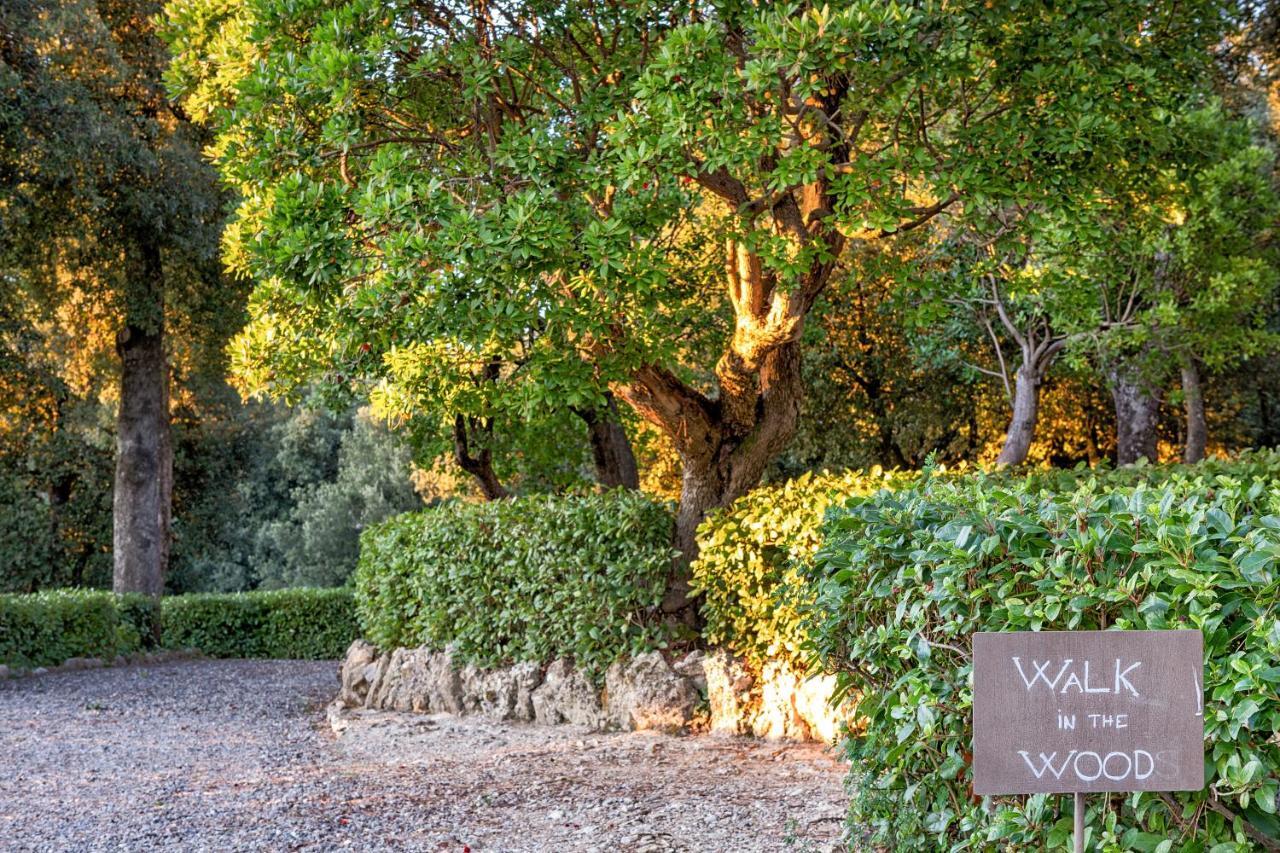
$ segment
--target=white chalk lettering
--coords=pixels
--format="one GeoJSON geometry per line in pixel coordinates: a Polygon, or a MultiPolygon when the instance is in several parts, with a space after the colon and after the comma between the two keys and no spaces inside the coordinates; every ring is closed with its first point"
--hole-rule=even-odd
{"type": "Polygon", "coordinates": [[[1076,753],[1073,749],[1063,760],[1060,766],[1054,768],[1053,763],[1059,753],[1055,751],[1047,756],[1042,751],[1039,755],[1042,764],[1038,770],[1033,763],[1028,751],[1019,751],[1025,762],[1037,779],[1042,778],[1046,772],[1052,772],[1056,779],[1060,779],[1076,753]]]}
{"type": "Polygon", "coordinates": [[[1103,758],[1102,765],[1102,772],[1109,780],[1116,781],[1121,781],[1128,777],[1133,769],[1133,760],[1127,753],[1121,752],[1110,752],[1103,758]],[[1112,758],[1119,758],[1124,760],[1125,766],[1124,770],[1118,773],[1114,773],[1108,769],[1112,762],[1112,758]]]}
{"type": "Polygon", "coordinates": [[[1013,656],[1012,659],[1028,691],[1034,686],[1037,681],[1043,681],[1050,691],[1054,691],[1059,680],[1072,663],[1072,659],[1066,659],[1057,674],[1051,682],[1045,673],[1046,669],[1052,664],[1052,659],[1041,662],[1033,660],[1032,664],[1035,669],[1034,674],[1029,680],[1024,671],[1019,656],[1013,656]]]}
{"type": "Polygon", "coordinates": [[[1090,682],[1089,676],[1090,672],[1090,663],[1086,659],[1084,666],[1084,693],[1106,693],[1110,691],[1105,687],[1097,688],[1093,688],[1089,686],[1090,682]]]}
{"type": "Polygon", "coordinates": [[[1102,760],[1098,753],[1091,751],[1081,751],[1075,757],[1073,768],[1076,776],[1083,781],[1090,782],[1097,780],[1102,774],[1102,760]],[[1086,775],[1082,770],[1080,764],[1081,758],[1089,757],[1097,766],[1097,771],[1091,775],[1086,775]]]}
{"type": "Polygon", "coordinates": [[[1140,695],[1138,692],[1127,678],[1128,673],[1141,666],[1141,662],[1135,662],[1121,672],[1121,660],[1116,658],[1115,671],[1114,693],[1118,695],[1121,691],[1121,683],[1136,697],[1140,695]]]}
{"type": "Polygon", "coordinates": [[[1091,680],[1091,661],[1085,659],[1081,673],[1071,669],[1075,659],[1064,659],[1055,674],[1051,675],[1054,663],[1052,659],[1031,661],[1032,672],[1029,676],[1020,657],[1010,656],[1028,693],[1040,682],[1050,691],[1066,694],[1072,691],[1082,694],[1109,694],[1120,695],[1124,690],[1134,697],[1141,695],[1128,676],[1142,665],[1141,661],[1133,662],[1126,666],[1121,658],[1114,659],[1114,678],[1110,686],[1097,686],[1091,680]]]}
{"type": "Polygon", "coordinates": [[[1087,783],[1092,783],[1104,777],[1110,782],[1120,782],[1128,780],[1145,781],[1155,774],[1157,763],[1165,763],[1164,752],[1159,759],[1143,748],[1130,751],[1113,751],[1102,753],[1090,750],[1081,751],[1073,750],[1060,757],[1061,753],[1057,751],[1049,753],[1040,752],[1035,758],[1027,751],[1018,751],[1028,768],[1037,780],[1049,777],[1060,780],[1066,775],[1087,783]]]}

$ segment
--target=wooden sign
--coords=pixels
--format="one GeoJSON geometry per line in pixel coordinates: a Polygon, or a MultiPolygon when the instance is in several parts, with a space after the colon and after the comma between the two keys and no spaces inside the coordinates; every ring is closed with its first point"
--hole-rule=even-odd
{"type": "Polygon", "coordinates": [[[1199,630],[976,633],[973,637],[973,757],[975,794],[990,794],[1200,790],[1203,786],[1203,640],[1199,630]]]}

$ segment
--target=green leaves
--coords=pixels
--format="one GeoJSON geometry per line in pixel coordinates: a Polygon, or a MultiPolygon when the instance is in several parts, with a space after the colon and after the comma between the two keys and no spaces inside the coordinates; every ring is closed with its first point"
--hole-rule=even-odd
{"type": "Polygon", "coordinates": [[[351,642],[359,636],[352,590],[348,588],[294,588],[290,589],[227,594],[196,594],[167,597],[161,601],[161,622],[162,642],[169,649],[197,648],[205,655],[225,658],[336,659],[341,657],[351,642]]]}
{"type": "Polygon", "coordinates": [[[104,591],[72,589],[47,591],[30,595],[0,595],[0,663],[25,667],[59,665],[72,656],[109,659],[150,647],[154,622],[159,621],[162,646],[173,649],[195,648],[212,657],[253,658],[338,659],[358,634],[352,590],[298,588],[233,594],[199,594],[163,597],[159,602],[141,595],[117,595],[104,591]]]}
{"type": "Polygon", "coordinates": [[[132,623],[126,616],[142,613],[133,596],[121,597],[121,603],[128,602],[130,608],[123,614],[113,593],[94,590],[67,589],[46,591],[28,595],[0,595],[0,664],[27,668],[58,665],[72,657],[94,657],[112,659],[118,654],[129,654],[141,647],[142,637],[150,635],[146,625],[132,623]]]}
{"type": "MultiPolygon", "coordinates": [[[[1276,661],[1280,656],[1279,584],[1275,570],[1280,534],[1271,518],[1280,504],[1280,455],[1260,452],[1234,462],[1094,472],[1036,472],[1029,475],[930,476],[904,488],[854,498],[828,513],[821,546],[813,560],[796,562],[797,577],[812,602],[801,625],[821,665],[836,673],[843,688],[858,696],[866,727],[850,734],[844,745],[861,785],[881,785],[879,796],[855,796],[849,820],[889,849],[970,849],[978,837],[1033,849],[1061,849],[1070,839],[1037,799],[998,798],[988,810],[969,799],[969,766],[954,759],[969,749],[970,674],[969,636],[980,630],[1146,629],[1199,627],[1205,635],[1205,720],[1207,780],[1219,803],[1272,838],[1280,771],[1280,697],[1276,661]]],[[[1174,814],[1164,800],[1135,795],[1091,818],[1102,850],[1172,850],[1239,849],[1245,830],[1203,806],[1208,792],[1173,795],[1174,814]]]]}
{"type": "Polygon", "coordinates": [[[461,660],[483,666],[567,657],[598,678],[616,658],[664,647],[673,636],[657,611],[672,564],[670,508],[634,491],[617,490],[603,495],[569,496],[535,496],[478,504],[449,503],[422,512],[402,515],[369,529],[364,535],[355,585],[361,623],[368,639],[384,649],[406,646],[451,647],[461,660]]]}
{"type": "Polygon", "coordinates": [[[866,495],[887,487],[909,483],[913,475],[873,471],[838,474],[806,474],[781,484],[757,488],[727,508],[708,517],[698,530],[699,557],[692,566],[693,588],[702,595],[703,636],[711,644],[725,646],[757,668],[773,658],[796,664],[804,664],[806,636],[802,623],[804,606],[811,604],[812,591],[801,582],[798,567],[810,561],[821,542],[820,531],[826,507],[854,495],[866,495]]]}

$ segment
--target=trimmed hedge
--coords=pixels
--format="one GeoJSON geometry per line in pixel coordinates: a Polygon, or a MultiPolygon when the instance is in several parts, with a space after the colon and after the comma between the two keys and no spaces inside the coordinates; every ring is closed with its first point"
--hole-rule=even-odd
{"type": "Polygon", "coordinates": [[[1056,796],[1000,797],[985,803],[972,797],[970,635],[976,631],[1201,628],[1205,637],[1206,791],[1091,798],[1092,844],[1099,850],[1248,850],[1263,839],[1280,840],[1276,798],[1280,790],[1280,580],[1280,499],[1273,454],[1253,456],[1234,468],[1223,464],[1096,476],[1080,474],[1062,492],[1049,491],[1040,477],[925,477],[913,487],[854,501],[828,514],[825,543],[804,575],[817,594],[806,625],[822,665],[837,673],[840,689],[856,699],[865,728],[844,740],[852,764],[850,825],[889,849],[1064,849],[1070,840],[1071,804],[1056,796]],[[1119,480],[1154,479],[1158,484],[1114,485],[1119,480]]]}
{"type": "Polygon", "coordinates": [[[693,589],[702,595],[703,636],[709,644],[726,647],[758,669],[769,659],[782,659],[801,667],[805,661],[802,609],[812,602],[811,589],[800,582],[797,568],[811,560],[819,545],[824,512],[830,504],[903,482],[910,474],[887,473],[875,468],[865,472],[806,474],[781,484],[759,487],[724,509],[710,514],[698,529],[699,556],[692,566],[693,589]]]}
{"type": "Polygon", "coordinates": [[[148,620],[152,611],[145,596],[118,597],[107,591],[69,589],[45,591],[33,594],[0,594],[0,664],[22,668],[55,666],[73,657],[113,658],[118,655],[132,653],[144,647],[144,639],[151,636],[148,620]]]}
{"type": "Polygon", "coordinates": [[[381,648],[450,645],[460,660],[486,667],[517,661],[571,657],[579,667],[597,676],[618,657],[664,647],[671,637],[658,612],[673,560],[671,508],[638,492],[617,490],[601,495],[569,496],[540,495],[478,504],[453,503],[397,517],[365,531],[355,580],[358,613],[366,637],[381,648]]]}
{"type": "Polygon", "coordinates": [[[167,597],[158,601],[142,595],[115,595],[107,591],[68,589],[21,595],[0,595],[0,664],[22,668],[56,666],[73,657],[111,658],[153,647],[158,625],[166,649],[196,648],[208,656],[326,659],[339,658],[358,633],[351,589],[293,589],[223,595],[209,594],[167,597]]]}
{"type": "MultiPolygon", "coordinates": [[[[759,487],[727,508],[711,513],[698,529],[699,557],[692,567],[694,589],[703,595],[704,637],[709,644],[725,646],[757,667],[767,659],[782,659],[803,668],[808,660],[802,613],[813,601],[814,589],[800,577],[820,545],[824,512],[830,506],[885,489],[896,490],[911,486],[920,476],[919,472],[887,471],[874,467],[866,471],[808,473],[784,483],[759,487]]],[[[986,483],[1000,483],[1033,493],[1060,493],[1090,482],[1111,487],[1133,487],[1141,484],[1186,483],[1189,478],[1225,477],[1248,480],[1263,479],[1280,483],[1280,452],[1254,450],[1231,460],[1208,460],[1195,466],[1140,464],[1119,469],[1078,467],[1073,469],[1028,468],[984,474],[986,483]]],[[[930,474],[934,479],[964,479],[975,475],[963,470],[947,472],[935,469],[930,474]]]]}
{"type": "Polygon", "coordinates": [[[194,648],[211,657],[230,658],[331,659],[342,657],[350,643],[359,636],[353,593],[350,588],[294,588],[229,594],[193,594],[163,598],[161,616],[163,645],[172,649],[194,648]]]}

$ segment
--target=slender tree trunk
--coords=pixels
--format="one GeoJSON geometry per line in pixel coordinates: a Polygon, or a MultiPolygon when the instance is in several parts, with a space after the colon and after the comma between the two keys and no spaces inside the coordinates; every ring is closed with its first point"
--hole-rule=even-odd
{"type": "Polygon", "coordinates": [[[481,489],[484,498],[491,501],[509,497],[509,492],[501,483],[492,465],[492,452],[487,440],[477,453],[472,446],[472,436],[477,431],[485,433],[487,438],[492,436],[492,421],[487,419],[468,418],[459,413],[455,418],[454,431],[454,457],[460,467],[475,478],[481,489]]]}
{"type": "Polygon", "coordinates": [[[1015,466],[1024,463],[1034,438],[1038,416],[1039,393],[1041,381],[1038,370],[1025,360],[1015,375],[1013,410],[1004,445],[997,460],[997,466],[1015,466]]]}
{"type": "Polygon", "coordinates": [[[1112,367],[1108,371],[1116,418],[1116,465],[1132,464],[1144,457],[1153,462],[1157,460],[1157,431],[1160,397],[1131,365],[1120,364],[1112,367]]]}
{"type": "Polygon", "coordinates": [[[1181,384],[1183,392],[1186,423],[1186,441],[1184,451],[1184,461],[1188,463],[1198,462],[1204,459],[1207,440],[1207,428],[1200,369],[1195,359],[1189,356],[1184,361],[1181,368],[1181,384]]]}
{"type": "Polygon", "coordinates": [[[597,481],[606,489],[621,487],[634,490],[639,488],[638,468],[632,447],[620,419],[615,398],[609,392],[606,396],[607,406],[603,412],[593,409],[574,409],[575,413],[586,423],[592,452],[597,481]]]}
{"type": "Polygon", "coordinates": [[[163,277],[159,248],[144,239],[138,247],[137,256],[130,265],[125,324],[117,335],[116,346],[121,366],[120,396],[117,423],[117,460],[113,498],[113,588],[117,593],[136,592],[159,597],[163,591],[169,551],[172,484],[172,455],[168,401],[168,369],[164,349],[164,316],[163,277]]]}

